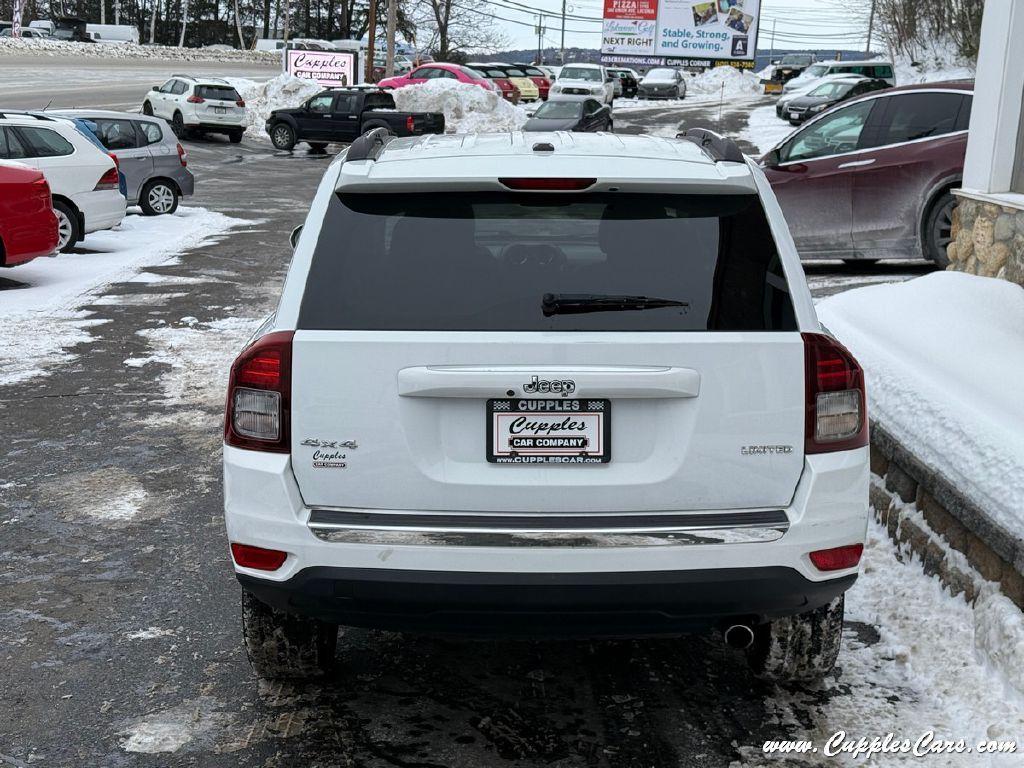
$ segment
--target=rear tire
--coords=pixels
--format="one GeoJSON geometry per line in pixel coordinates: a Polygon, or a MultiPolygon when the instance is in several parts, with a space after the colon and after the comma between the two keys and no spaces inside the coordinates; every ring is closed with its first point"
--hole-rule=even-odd
{"type": "Polygon", "coordinates": [[[228,136],[230,143],[236,144],[241,142],[245,131],[236,130],[229,133],[228,136]]]}
{"type": "Polygon", "coordinates": [[[932,205],[925,219],[923,228],[924,252],[924,257],[942,268],[946,268],[949,264],[947,248],[952,239],[952,213],[957,204],[956,199],[953,195],[947,192],[940,196],[932,205]]]}
{"type": "Polygon", "coordinates": [[[749,665],[758,677],[775,682],[814,681],[821,680],[833,669],[840,650],[843,626],[844,596],[840,595],[829,603],[809,612],[775,620],[755,628],[755,642],[747,652],[749,665]]]}
{"type": "Polygon", "coordinates": [[[184,125],[182,114],[177,111],[172,115],[171,127],[174,134],[178,139],[182,139],[186,138],[187,130],[184,125]]]}
{"type": "Polygon", "coordinates": [[[312,153],[321,153],[325,152],[328,143],[318,142],[308,142],[308,145],[312,153]]]}
{"type": "Polygon", "coordinates": [[[153,111],[151,103],[149,101],[145,101],[142,106],[142,114],[148,116],[153,116],[153,111]]]}
{"type": "Polygon", "coordinates": [[[266,605],[248,591],[242,590],[242,619],[243,637],[249,660],[257,676],[266,680],[287,679],[309,679],[321,677],[333,666],[338,630],[337,626],[312,619],[279,611],[266,605]]]}
{"type": "Polygon", "coordinates": [[[178,191],[171,183],[161,180],[153,180],[145,184],[139,194],[139,204],[145,216],[152,216],[173,214],[178,207],[179,199],[178,191]]]}
{"type": "Polygon", "coordinates": [[[82,239],[83,235],[78,214],[70,205],[61,200],[53,201],[53,208],[58,220],[58,250],[62,252],[68,252],[82,239]]]}
{"type": "Polygon", "coordinates": [[[270,136],[272,143],[276,149],[284,151],[291,151],[294,147],[296,143],[296,138],[295,131],[286,123],[277,123],[270,129],[270,136]]]}

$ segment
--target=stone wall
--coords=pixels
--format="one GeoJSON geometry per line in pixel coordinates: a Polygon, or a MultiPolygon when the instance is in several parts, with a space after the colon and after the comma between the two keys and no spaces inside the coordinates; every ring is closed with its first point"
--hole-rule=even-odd
{"type": "Polygon", "coordinates": [[[873,477],[870,501],[875,516],[888,530],[890,537],[917,555],[927,573],[936,575],[954,593],[972,603],[986,584],[1000,592],[1024,611],[1024,537],[1018,532],[1006,530],[944,478],[919,461],[879,424],[872,424],[871,468],[873,477]]]}
{"type": "Polygon", "coordinates": [[[953,239],[948,248],[949,268],[983,276],[1001,278],[1024,285],[1024,210],[972,198],[956,191],[958,204],[953,213],[953,239]]]}

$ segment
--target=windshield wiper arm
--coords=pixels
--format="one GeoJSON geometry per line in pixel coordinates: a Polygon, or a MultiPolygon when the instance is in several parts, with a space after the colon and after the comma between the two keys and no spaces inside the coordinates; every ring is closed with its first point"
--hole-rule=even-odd
{"type": "Polygon", "coordinates": [[[611,311],[643,310],[670,307],[689,307],[689,302],[670,299],[633,295],[573,294],[562,293],[558,294],[545,293],[542,300],[542,309],[544,316],[549,317],[556,314],[569,314],[611,311]]]}

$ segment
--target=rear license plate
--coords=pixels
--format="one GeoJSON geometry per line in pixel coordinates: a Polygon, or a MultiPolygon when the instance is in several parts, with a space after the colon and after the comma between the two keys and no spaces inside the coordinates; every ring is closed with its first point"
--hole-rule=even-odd
{"type": "Polygon", "coordinates": [[[225,107],[214,107],[214,111],[216,115],[217,114],[221,115],[226,114],[227,110],[225,107]]]}
{"type": "Polygon", "coordinates": [[[775,82],[766,82],[764,85],[764,93],[769,94],[782,93],[783,89],[783,84],[775,82]]]}
{"type": "Polygon", "coordinates": [[[799,113],[793,112],[791,112],[789,116],[791,120],[792,119],[798,119],[799,117],[799,113]]]}
{"type": "Polygon", "coordinates": [[[610,434],[611,402],[606,399],[511,399],[491,399],[487,401],[487,461],[493,463],[520,464],[589,464],[608,463],[611,458],[610,434]]]}

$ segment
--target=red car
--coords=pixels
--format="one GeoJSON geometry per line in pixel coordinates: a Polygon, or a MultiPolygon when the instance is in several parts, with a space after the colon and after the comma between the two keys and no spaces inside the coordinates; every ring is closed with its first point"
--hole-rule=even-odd
{"type": "Polygon", "coordinates": [[[475,70],[457,64],[441,63],[429,63],[418,67],[404,75],[383,79],[376,84],[382,88],[400,88],[408,85],[421,84],[434,79],[450,79],[479,86],[487,90],[497,90],[491,81],[475,70]]]}
{"type": "Polygon", "coordinates": [[[510,80],[502,69],[494,67],[487,63],[469,63],[467,66],[490,80],[501,92],[504,99],[518,105],[520,98],[520,92],[510,80]]]}
{"type": "Polygon", "coordinates": [[[9,267],[25,263],[37,257],[54,253],[58,244],[58,222],[52,207],[50,188],[42,172],[27,166],[0,163],[0,266],[9,267]]]}
{"type": "Polygon", "coordinates": [[[924,257],[942,267],[949,263],[945,250],[951,239],[951,216],[957,202],[950,191],[961,184],[974,85],[972,80],[911,85],[879,91],[844,102],[811,119],[759,160],[777,196],[802,259],[841,259],[850,261],[924,257]]]}
{"type": "Polygon", "coordinates": [[[524,65],[516,65],[518,69],[522,70],[537,86],[540,93],[541,100],[547,100],[551,84],[550,78],[541,70],[536,66],[522,64],[524,65]]]}

